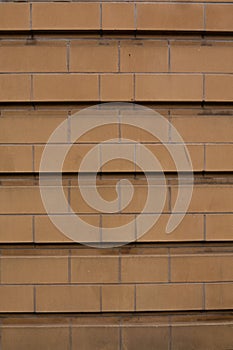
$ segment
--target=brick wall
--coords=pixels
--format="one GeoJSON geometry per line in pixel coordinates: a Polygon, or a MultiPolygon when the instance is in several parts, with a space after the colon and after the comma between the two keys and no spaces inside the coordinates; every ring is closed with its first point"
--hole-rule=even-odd
{"type": "MultiPolygon", "coordinates": [[[[139,1],[132,2],[84,2],[0,2],[0,159],[0,349],[5,350],[37,349],[76,350],[140,350],[186,350],[231,349],[233,345],[233,250],[233,181],[232,176],[233,142],[233,40],[233,4],[229,1],[187,1],[139,1]],[[183,220],[171,235],[166,234],[165,228],[177,195],[177,180],[174,162],[159,142],[146,132],[141,132],[116,120],[115,124],[101,127],[85,135],[72,146],[63,166],[64,193],[73,210],[86,221],[100,228],[122,225],[134,219],[141,210],[147,196],[147,181],[135,164],[122,160],[104,164],[101,154],[99,160],[100,172],[97,178],[97,188],[105,200],[116,199],[116,182],[123,177],[131,180],[135,190],[132,202],[124,209],[113,215],[96,211],[81,198],[76,173],[82,158],[94,145],[106,138],[132,138],[146,145],[159,160],[165,172],[168,191],[163,211],[157,223],[144,236],[137,238],[137,225],[132,233],[136,241],[123,247],[104,249],[91,248],[74,242],[60,232],[48,218],[40,196],[38,171],[43,149],[50,135],[58,125],[76,112],[98,103],[111,101],[134,102],[151,108],[163,115],[181,134],[189,150],[194,170],[194,189],[191,203],[183,220]]],[[[174,135],[167,129],[167,139],[172,142],[174,135]]]]}

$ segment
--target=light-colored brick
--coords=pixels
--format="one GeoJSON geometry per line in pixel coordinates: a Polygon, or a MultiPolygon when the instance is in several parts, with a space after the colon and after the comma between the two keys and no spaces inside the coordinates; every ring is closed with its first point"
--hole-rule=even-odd
{"type": "Polygon", "coordinates": [[[233,307],[233,283],[216,283],[214,284],[207,284],[205,285],[206,295],[206,304],[205,308],[208,310],[213,309],[232,309],[233,307]]]}
{"type": "Polygon", "coordinates": [[[233,99],[233,92],[232,88],[233,84],[233,76],[229,74],[221,75],[222,74],[216,75],[212,74],[214,75],[206,75],[205,80],[205,100],[208,101],[214,101],[231,102],[233,99]]]}
{"type": "Polygon", "coordinates": [[[130,30],[135,29],[134,8],[134,4],[126,3],[103,3],[102,6],[102,29],[107,30],[130,30]]]}
{"type": "Polygon", "coordinates": [[[231,214],[212,214],[206,216],[206,239],[210,241],[229,241],[233,240],[233,215],[231,214]]]}
{"type": "Polygon", "coordinates": [[[233,23],[232,19],[233,15],[233,5],[231,4],[207,4],[206,7],[206,30],[211,31],[223,31],[225,32],[230,31],[230,33],[233,29],[233,23]]]}
{"type": "Polygon", "coordinates": [[[115,74],[104,74],[106,75],[101,75],[100,80],[100,99],[103,101],[132,101],[134,97],[133,94],[133,75],[127,74],[123,74],[119,75],[115,74]]]}
{"type": "Polygon", "coordinates": [[[30,146],[5,146],[1,145],[0,148],[0,171],[4,173],[17,172],[32,172],[33,170],[32,151],[32,147],[30,146]]]}
{"type": "Polygon", "coordinates": [[[22,312],[26,313],[29,312],[33,312],[34,308],[33,293],[33,286],[0,286],[0,311],[4,313],[5,312],[9,313],[14,312],[22,312]]]}
{"type": "Polygon", "coordinates": [[[27,243],[32,242],[32,217],[24,215],[24,216],[9,215],[3,216],[5,215],[0,215],[0,242],[3,243],[27,243]]]}
{"type": "Polygon", "coordinates": [[[0,6],[0,30],[29,30],[30,26],[30,5],[26,3],[1,3],[0,6]]]}
{"type": "Polygon", "coordinates": [[[0,77],[0,101],[3,102],[15,102],[30,101],[30,93],[31,77],[28,75],[24,74],[20,75],[8,74],[1,74],[0,77]]]}
{"type": "Polygon", "coordinates": [[[132,285],[103,285],[102,288],[102,311],[106,312],[133,311],[134,309],[134,286],[132,285]]]}

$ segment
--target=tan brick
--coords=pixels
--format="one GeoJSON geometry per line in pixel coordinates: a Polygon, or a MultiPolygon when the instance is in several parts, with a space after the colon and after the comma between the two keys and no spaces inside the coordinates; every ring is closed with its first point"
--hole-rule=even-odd
{"type": "Polygon", "coordinates": [[[220,255],[215,254],[209,255],[198,255],[194,256],[184,255],[179,256],[171,255],[171,282],[201,282],[228,281],[233,279],[233,272],[232,268],[233,262],[233,255],[220,255]]]}
{"type": "Polygon", "coordinates": [[[103,285],[102,288],[102,311],[110,311],[114,312],[125,311],[133,311],[134,309],[134,286],[132,285],[103,285]]]}
{"type": "Polygon", "coordinates": [[[215,72],[219,73],[223,72],[231,72],[233,68],[232,56],[233,54],[233,47],[231,43],[217,43],[209,41],[202,45],[200,42],[178,42],[178,41],[171,44],[171,72],[215,72]]]}
{"type": "Polygon", "coordinates": [[[70,30],[83,29],[92,30],[100,28],[100,7],[98,3],[32,3],[32,28],[38,30],[70,30]]]}
{"type": "Polygon", "coordinates": [[[0,218],[0,242],[3,243],[10,243],[17,242],[21,243],[32,242],[32,218],[29,216],[7,216],[1,215],[0,218]]]}
{"type": "Polygon", "coordinates": [[[122,41],[120,51],[120,71],[123,72],[168,72],[168,48],[166,42],[162,41],[140,41],[122,41]]]}
{"type": "Polygon", "coordinates": [[[104,172],[134,172],[135,170],[135,145],[133,144],[115,143],[117,144],[109,144],[101,145],[101,171],[104,172]],[[108,160],[110,156],[110,161],[108,161],[108,160]]]}
{"type": "Polygon", "coordinates": [[[232,31],[233,29],[233,23],[232,19],[233,15],[233,5],[231,4],[207,4],[206,7],[206,30],[211,31],[232,31]]]}
{"type": "Polygon", "coordinates": [[[29,4],[17,3],[1,3],[0,6],[0,30],[28,30],[30,27],[30,6],[29,4]]]}
{"type": "Polygon", "coordinates": [[[0,171],[3,172],[31,172],[33,171],[32,162],[32,147],[30,146],[2,146],[1,144],[0,149],[0,160],[1,158],[0,167],[0,171]]]}
{"type": "Polygon", "coordinates": [[[101,75],[100,80],[100,97],[102,101],[132,101],[133,99],[133,76],[128,74],[116,75],[118,74],[107,74],[105,75],[101,75]]]}
{"type": "Polygon", "coordinates": [[[118,46],[116,41],[102,40],[96,41],[84,41],[72,41],[70,48],[70,71],[73,72],[118,72],[118,46]]]}
{"type": "Polygon", "coordinates": [[[194,30],[203,30],[204,21],[203,10],[203,4],[137,4],[137,29],[142,30],[175,30],[194,30]]]}
{"type": "Polygon", "coordinates": [[[0,286],[0,311],[3,312],[33,312],[34,308],[33,301],[33,286],[0,286]]]}
{"type": "Polygon", "coordinates": [[[2,329],[2,346],[6,349],[10,350],[14,350],[17,343],[18,349],[39,350],[42,348],[53,348],[59,350],[69,350],[69,328],[62,326],[51,326],[47,325],[40,327],[34,327],[30,325],[29,326],[25,325],[20,327],[7,327],[2,329]]]}
{"type": "Polygon", "coordinates": [[[94,257],[71,257],[71,282],[74,283],[114,283],[118,282],[119,278],[119,262],[117,257],[106,256],[102,257],[92,256],[94,257]]]}
{"type": "Polygon", "coordinates": [[[37,312],[100,312],[100,288],[97,286],[36,286],[36,308],[37,312]]]}
{"type": "Polygon", "coordinates": [[[0,68],[2,72],[64,72],[67,70],[66,57],[66,42],[46,41],[19,42],[15,41],[16,42],[8,42],[0,44],[0,68]]]}
{"type": "Polygon", "coordinates": [[[219,241],[230,240],[228,241],[233,240],[233,215],[229,214],[218,214],[214,215],[207,215],[206,218],[206,239],[212,241],[216,241],[215,240],[219,241]]]}
{"type": "MultiPolygon", "coordinates": [[[[233,187],[229,186],[220,186],[210,185],[208,186],[195,186],[193,190],[191,202],[189,206],[188,211],[193,212],[227,212],[232,211],[233,207],[233,187]]],[[[172,206],[173,208],[177,195],[177,188],[172,186],[172,196],[171,194],[172,202],[172,206]]]]}
{"type": "Polygon", "coordinates": [[[82,74],[78,75],[74,74],[64,75],[63,74],[57,75],[46,75],[43,74],[39,75],[35,75],[33,78],[33,101],[79,101],[98,100],[98,75],[88,75],[82,74]]]}
{"type": "Polygon", "coordinates": [[[164,74],[158,75],[142,75],[136,75],[136,100],[143,101],[194,101],[198,101],[202,100],[202,75],[182,75],[172,74],[168,75],[164,74]]]}
{"type": "Polygon", "coordinates": [[[29,75],[21,74],[23,75],[6,74],[2,74],[0,77],[0,101],[5,102],[9,101],[10,102],[30,101],[30,81],[31,79],[29,75]]]}
{"type": "Polygon", "coordinates": [[[195,310],[202,309],[202,286],[199,284],[162,284],[158,285],[136,285],[136,311],[149,311],[172,310],[195,310]]]}
{"type": "Polygon", "coordinates": [[[232,171],[233,167],[232,158],[233,160],[233,146],[232,144],[228,145],[224,144],[224,145],[217,144],[219,145],[206,145],[206,170],[209,171],[232,171]]]}
{"type": "Polygon", "coordinates": [[[226,101],[231,102],[233,98],[232,85],[233,87],[233,76],[231,75],[222,75],[218,74],[220,75],[207,75],[205,78],[205,100],[208,101],[226,101]]]}
{"type": "Polygon", "coordinates": [[[119,350],[119,331],[118,327],[114,327],[102,326],[93,327],[88,325],[87,327],[72,327],[72,344],[74,349],[85,350],[103,350],[101,349],[110,350],[119,350]]]}
{"type": "Polygon", "coordinates": [[[217,284],[207,284],[205,285],[206,295],[206,309],[232,309],[233,305],[233,283],[224,283],[220,284],[216,283],[217,284]]]}
{"type": "Polygon", "coordinates": [[[136,219],[134,215],[123,215],[117,214],[111,215],[102,215],[102,240],[106,242],[110,242],[114,241],[115,243],[118,242],[130,242],[135,241],[136,235],[135,225],[132,220],[136,219]],[[121,226],[124,226],[130,223],[131,222],[133,223],[128,227],[122,230],[125,230],[126,234],[123,233],[124,236],[122,238],[121,232],[117,228],[121,228],[121,226]],[[116,228],[116,232],[111,231],[112,228],[116,228]]]}
{"type": "Polygon", "coordinates": [[[122,338],[123,348],[128,349],[154,349],[167,350],[169,341],[169,332],[167,326],[158,326],[152,327],[148,325],[145,327],[138,326],[122,327],[122,338]]]}
{"type": "MultiPolygon", "coordinates": [[[[231,142],[232,138],[233,118],[229,116],[182,116],[172,117],[171,121],[172,125],[176,128],[185,142],[231,142]]],[[[175,136],[172,131],[171,139],[175,141],[175,136]]]]}
{"type": "MultiPolygon", "coordinates": [[[[143,242],[147,242],[170,241],[199,241],[203,240],[204,236],[204,220],[202,215],[190,214],[186,214],[179,225],[169,234],[166,233],[166,226],[168,222],[170,215],[166,214],[162,214],[159,219],[145,234],[138,238],[138,241],[143,242]]],[[[137,230],[137,232],[142,232],[142,227],[140,226],[137,230]]],[[[145,214],[150,216],[153,214],[145,214]]]]}
{"type": "Polygon", "coordinates": [[[1,257],[1,282],[5,284],[30,284],[53,283],[68,283],[68,257],[41,257],[43,256],[29,257],[30,256],[24,257],[20,256],[14,257],[1,257]]]}
{"type": "Polygon", "coordinates": [[[130,30],[135,29],[134,10],[134,4],[126,3],[103,3],[102,6],[102,29],[107,30],[130,30]]]}
{"type": "Polygon", "coordinates": [[[168,256],[161,257],[153,256],[146,257],[148,256],[130,256],[128,257],[122,257],[121,262],[121,278],[122,282],[129,283],[139,283],[160,282],[168,282],[168,256]]]}

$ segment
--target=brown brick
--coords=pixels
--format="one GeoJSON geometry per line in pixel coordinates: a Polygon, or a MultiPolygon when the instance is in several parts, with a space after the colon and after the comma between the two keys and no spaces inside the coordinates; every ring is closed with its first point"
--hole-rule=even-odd
{"type": "Polygon", "coordinates": [[[198,101],[202,100],[202,75],[182,75],[172,74],[168,75],[164,74],[158,75],[136,75],[136,100],[143,101],[198,101]]]}
{"type": "Polygon", "coordinates": [[[4,349],[14,350],[17,343],[18,349],[39,350],[42,348],[51,348],[59,350],[69,350],[69,328],[62,326],[53,326],[45,325],[41,327],[34,327],[30,325],[29,326],[25,325],[20,327],[7,327],[2,329],[2,345],[4,349]]]}
{"type": "Polygon", "coordinates": [[[124,236],[123,239],[118,230],[115,231],[117,232],[113,232],[112,233],[111,228],[117,228],[126,225],[134,220],[134,215],[122,215],[118,214],[110,215],[112,214],[108,215],[102,215],[102,240],[106,242],[112,242],[110,241],[119,242],[130,242],[135,241],[136,236],[135,225],[133,222],[129,229],[129,227],[126,228],[127,232],[124,236]],[[103,228],[107,228],[106,232],[103,228]]]}
{"type": "Polygon", "coordinates": [[[233,147],[232,143],[229,145],[223,144],[225,145],[221,145],[217,144],[219,145],[206,145],[206,170],[209,171],[232,171],[233,147]]]}
{"type": "Polygon", "coordinates": [[[233,47],[231,43],[217,43],[209,41],[205,43],[205,45],[199,43],[201,42],[184,42],[175,42],[171,44],[171,72],[218,72],[216,73],[225,72],[231,72],[233,68],[232,56],[233,54],[233,47]]]}
{"type": "Polygon", "coordinates": [[[171,282],[202,282],[227,281],[232,280],[233,276],[233,271],[231,267],[233,264],[233,255],[220,255],[215,254],[209,255],[198,255],[200,254],[191,256],[187,255],[175,256],[171,256],[171,282]]]}
{"type": "Polygon", "coordinates": [[[36,308],[37,312],[100,312],[100,288],[97,286],[36,286],[36,308]]]}
{"type": "MultiPolygon", "coordinates": [[[[168,214],[162,214],[157,222],[153,225],[151,229],[142,236],[138,238],[138,241],[143,242],[147,242],[170,241],[199,241],[203,240],[204,236],[204,226],[203,222],[204,220],[202,215],[190,214],[186,214],[179,225],[174,231],[169,234],[166,233],[166,226],[168,222],[170,215],[168,214]]],[[[138,232],[142,232],[142,228],[140,226],[137,230],[138,232]]],[[[150,216],[152,214],[145,214],[150,216]]]]}
{"type": "MultiPolygon", "coordinates": [[[[229,116],[212,116],[182,116],[172,117],[171,121],[172,125],[176,128],[185,142],[231,142],[232,138],[233,118],[229,116]]],[[[172,131],[171,139],[175,141],[175,136],[172,131]]]]}
{"type": "Polygon", "coordinates": [[[132,285],[103,285],[102,288],[102,311],[110,311],[114,312],[125,311],[133,311],[134,309],[134,286],[132,285]]]}
{"type": "Polygon", "coordinates": [[[30,146],[2,146],[1,144],[0,149],[0,157],[1,161],[0,166],[0,171],[3,172],[32,172],[33,168],[32,167],[32,147],[30,146]]]}
{"type": "Polygon", "coordinates": [[[207,215],[206,218],[206,239],[212,241],[216,241],[215,240],[219,241],[230,240],[228,241],[233,240],[233,215],[231,214],[218,214],[214,215],[207,215]]]}
{"type": "Polygon", "coordinates": [[[157,256],[129,256],[127,257],[122,257],[121,262],[121,278],[122,282],[129,283],[135,283],[164,282],[168,282],[168,257],[166,256],[161,257],[157,256]]]}
{"type": "Polygon", "coordinates": [[[103,3],[102,6],[102,29],[107,30],[130,30],[135,29],[134,10],[134,4],[126,3],[103,3]]]}
{"type": "Polygon", "coordinates": [[[199,284],[160,284],[156,285],[136,285],[136,311],[149,311],[172,310],[193,310],[202,309],[202,286],[199,284]]]}
{"type": "Polygon", "coordinates": [[[134,172],[135,170],[135,145],[133,144],[115,143],[116,144],[111,144],[101,145],[101,171],[104,172],[134,172]],[[108,161],[107,162],[109,155],[112,160],[108,161]],[[131,161],[127,160],[129,159],[133,161],[131,161]]]}
{"type": "Polygon", "coordinates": [[[118,327],[114,327],[102,326],[93,327],[88,325],[87,327],[72,327],[72,344],[74,349],[85,350],[94,350],[92,349],[101,350],[103,349],[108,350],[119,350],[119,331],[118,327]]]}
{"type": "Polygon", "coordinates": [[[29,75],[21,74],[23,75],[6,74],[2,74],[0,77],[0,101],[4,102],[12,102],[29,101],[30,99],[30,79],[31,79],[29,75]]]}
{"type": "Polygon", "coordinates": [[[57,283],[68,283],[68,257],[54,256],[56,257],[45,257],[41,256],[29,257],[31,256],[24,257],[20,256],[14,257],[1,257],[1,282],[5,284],[26,284],[57,283]]]}
{"type": "Polygon", "coordinates": [[[64,75],[46,75],[43,74],[39,75],[35,75],[33,78],[33,101],[77,101],[98,100],[98,75],[88,75],[82,74],[78,75],[74,74],[64,75]]]}
{"type": "Polygon", "coordinates": [[[71,282],[74,283],[114,283],[118,282],[119,278],[119,262],[117,257],[106,256],[102,257],[92,256],[94,257],[85,257],[79,256],[81,257],[71,257],[71,282]]]}
{"type": "Polygon", "coordinates": [[[123,348],[128,349],[154,349],[167,350],[169,342],[169,333],[168,326],[161,326],[157,325],[153,327],[153,326],[148,325],[146,326],[138,326],[122,327],[122,338],[123,348]]]}
{"type": "Polygon", "coordinates": [[[207,75],[205,78],[206,82],[205,83],[205,100],[208,101],[226,101],[231,102],[233,98],[232,85],[233,87],[233,76],[231,75],[222,75],[218,74],[220,75],[207,75]]]}
{"type": "Polygon", "coordinates": [[[8,216],[1,215],[0,218],[0,242],[3,243],[10,243],[17,242],[21,243],[32,242],[32,218],[29,216],[8,216]]]}
{"type": "Polygon", "coordinates": [[[33,301],[33,286],[0,286],[0,311],[3,312],[33,312],[34,308],[33,301]]]}
{"type": "Polygon", "coordinates": [[[2,72],[64,72],[67,70],[66,57],[66,51],[67,51],[65,42],[49,42],[47,41],[23,43],[15,41],[16,42],[8,42],[0,44],[0,68],[2,72]]]}
{"type": "Polygon", "coordinates": [[[120,51],[120,71],[123,72],[168,72],[168,50],[167,43],[163,41],[139,41],[122,41],[120,51]]]}
{"type": "Polygon", "coordinates": [[[132,101],[133,99],[133,76],[128,74],[123,74],[119,75],[115,74],[108,74],[104,75],[101,75],[100,79],[100,97],[102,101],[132,101]]]}
{"type": "Polygon", "coordinates": [[[218,323],[209,323],[184,325],[178,325],[174,324],[172,327],[172,346],[174,350],[186,350],[189,346],[190,343],[192,343],[192,350],[200,350],[213,349],[211,350],[227,349],[232,346],[232,335],[233,327],[232,323],[222,322],[218,323]]]}
{"type": "Polygon", "coordinates": [[[29,12],[30,10],[30,6],[29,4],[17,3],[1,3],[0,6],[0,30],[28,30],[30,27],[30,16],[29,12]]]}
{"type": "Polygon", "coordinates": [[[207,284],[205,285],[206,295],[206,309],[232,309],[233,305],[233,283],[224,283],[220,284],[216,283],[217,284],[207,284]]]}
{"type": "Polygon", "coordinates": [[[233,23],[232,19],[233,15],[233,5],[231,4],[228,5],[224,4],[207,4],[206,7],[206,30],[211,31],[232,31],[233,29],[233,23]]]}
{"type": "Polygon", "coordinates": [[[38,30],[68,30],[83,29],[92,30],[100,28],[100,7],[98,3],[32,3],[32,28],[38,30]]]}
{"type": "Polygon", "coordinates": [[[203,30],[204,21],[203,10],[203,4],[137,4],[137,29],[142,30],[194,30],[203,30]]]}
{"type": "Polygon", "coordinates": [[[70,48],[70,71],[73,72],[118,72],[118,47],[116,41],[102,40],[96,41],[92,40],[84,41],[72,41],[70,48]]]}

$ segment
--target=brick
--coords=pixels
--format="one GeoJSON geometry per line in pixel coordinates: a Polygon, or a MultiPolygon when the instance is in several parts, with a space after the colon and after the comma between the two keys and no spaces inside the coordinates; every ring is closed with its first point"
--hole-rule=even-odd
{"type": "Polygon", "coordinates": [[[33,301],[33,286],[0,286],[0,311],[9,313],[12,312],[33,312],[34,308],[33,301]]]}
{"type": "Polygon", "coordinates": [[[147,41],[139,40],[135,41],[131,40],[132,41],[122,41],[120,48],[120,71],[123,72],[168,72],[168,50],[167,43],[163,41],[147,41]]]}
{"type": "Polygon", "coordinates": [[[228,254],[224,255],[220,255],[215,254],[209,255],[199,255],[194,256],[184,255],[179,256],[171,255],[171,282],[204,282],[227,281],[232,280],[233,276],[233,271],[231,267],[233,263],[233,256],[228,254]]]}
{"type": "Polygon", "coordinates": [[[133,144],[115,143],[117,144],[109,144],[101,145],[101,171],[104,172],[134,172],[135,170],[135,145],[133,144]],[[108,160],[110,156],[110,161],[108,161],[108,160]]]}
{"type": "Polygon", "coordinates": [[[97,286],[51,286],[36,286],[36,308],[37,312],[100,312],[100,288],[97,286]]]}
{"type": "Polygon", "coordinates": [[[102,240],[105,242],[110,242],[114,241],[114,243],[119,242],[130,242],[135,241],[136,235],[135,225],[133,222],[134,218],[135,219],[134,215],[121,215],[117,214],[111,215],[102,215],[102,240]],[[124,236],[122,238],[121,231],[116,228],[129,224],[131,221],[132,223],[129,228],[128,226],[123,233],[124,236]],[[117,229],[114,233],[111,229],[113,228],[117,229]]]}
{"type": "Polygon", "coordinates": [[[33,101],[79,101],[98,100],[98,75],[88,75],[82,74],[78,75],[74,74],[64,75],[60,74],[56,75],[46,75],[43,74],[39,75],[35,75],[33,78],[33,101]]]}
{"type": "Polygon", "coordinates": [[[4,349],[14,350],[17,343],[18,349],[39,350],[42,348],[55,348],[58,350],[69,350],[69,328],[62,326],[51,326],[47,325],[40,327],[35,327],[31,326],[24,325],[26,326],[3,328],[2,331],[2,345],[4,349]]]}
{"type": "MultiPolygon", "coordinates": [[[[24,143],[22,144],[31,143],[46,143],[52,133],[65,119],[64,115],[58,116],[54,116],[52,112],[42,112],[35,116],[29,114],[26,116],[19,115],[11,116],[5,116],[0,119],[0,142],[3,143],[24,143]]],[[[64,137],[61,137],[61,141],[67,141],[67,135],[64,135],[64,137]]]]}
{"type": "Polygon", "coordinates": [[[203,30],[204,23],[203,8],[203,4],[137,4],[137,29],[142,30],[190,30],[194,31],[199,30],[203,30]]]}
{"type": "Polygon", "coordinates": [[[157,325],[153,327],[153,326],[148,325],[143,327],[139,326],[122,327],[122,338],[123,348],[128,349],[154,349],[167,350],[169,341],[169,331],[167,326],[161,326],[157,325]]]}
{"type": "Polygon", "coordinates": [[[92,40],[84,41],[71,41],[70,50],[70,71],[73,72],[118,72],[118,46],[116,41],[104,40],[92,40]]]}
{"type": "Polygon", "coordinates": [[[101,75],[100,80],[100,97],[102,101],[132,101],[133,99],[133,76],[128,74],[123,74],[119,75],[115,74],[104,74],[106,75],[101,75]]]}
{"type": "Polygon", "coordinates": [[[158,75],[146,75],[142,74],[140,75],[136,75],[136,100],[143,101],[202,101],[202,76],[193,74],[194,75],[182,75],[172,74],[168,75],[164,74],[158,75]]]}
{"type": "Polygon", "coordinates": [[[130,256],[128,257],[122,257],[121,262],[121,278],[122,282],[127,283],[139,283],[160,282],[168,282],[168,256],[161,257],[153,256],[146,257],[148,256],[130,256]]]}
{"type": "Polygon", "coordinates": [[[67,70],[66,57],[66,51],[67,51],[65,42],[47,41],[44,42],[42,41],[37,42],[32,40],[27,42],[8,42],[0,44],[0,68],[2,72],[38,72],[64,72],[67,70]]]}
{"type": "Polygon", "coordinates": [[[232,309],[233,305],[233,283],[224,283],[220,284],[216,283],[214,284],[207,284],[205,285],[206,295],[206,304],[205,308],[208,310],[213,309],[232,309]]]}
{"type": "Polygon", "coordinates": [[[225,349],[230,348],[232,344],[232,335],[233,327],[232,323],[223,322],[219,322],[218,324],[212,323],[214,324],[202,323],[204,324],[186,325],[178,325],[174,324],[172,327],[172,344],[174,350],[185,350],[189,345],[191,341],[193,350],[204,350],[209,348],[214,350],[225,349]]]}
{"type": "Polygon", "coordinates": [[[135,29],[134,10],[134,4],[126,3],[103,3],[102,6],[102,29],[105,30],[131,30],[135,29]]]}
{"type": "Polygon", "coordinates": [[[5,257],[7,256],[1,258],[1,282],[5,284],[31,284],[54,283],[68,283],[68,257],[54,256],[56,257],[45,257],[41,256],[29,257],[23,257],[19,256],[15,257],[5,257]]]}
{"type": "Polygon", "coordinates": [[[206,145],[206,170],[209,171],[232,171],[233,148],[232,144],[228,145],[224,144],[224,145],[217,144],[219,145],[206,145]]]}
{"type": "Polygon", "coordinates": [[[3,243],[13,243],[17,242],[22,243],[32,242],[32,218],[29,216],[7,216],[1,215],[0,218],[0,242],[3,243]]]}
{"type": "Polygon", "coordinates": [[[1,3],[0,6],[0,30],[28,30],[30,27],[30,6],[29,4],[17,3],[1,3]]]}
{"type": "Polygon", "coordinates": [[[205,72],[211,73],[212,72],[222,73],[226,72],[227,73],[232,71],[233,67],[232,59],[233,51],[233,47],[231,43],[225,43],[208,41],[204,45],[199,42],[178,42],[178,41],[171,44],[171,72],[205,72]]]}
{"type": "Polygon", "coordinates": [[[105,312],[109,311],[113,312],[128,311],[133,311],[134,309],[134,286],[132,285],[103,285],[102,288],[102,311],[105,312]]]}
{"type": "MultiPolygon", "coordinates": [[[[232,138],[233,118],[229,116],[212,116],[180,116],[172,117],[171,121],[172,125],[176,128],[185,142],[231,142],[232,138]]],[[[175,136],[172,131],[171,138],[173,140],[175,140],[175,136]]]]}
{"type": "Polygon", "coordinates": [[[93,349],[100,350],[104,349],[109,350],[119,350],[119,331],[118,327],[114,327],[102,326],[93,327],[88,325],[87,327],[72,327],[72,344],[74,349],[87,350],[91,350],[93,349]]]}
{"type": "MultiPolygon", "coordinates": [[[[203,240],[204,236],[204,220],[202,215],[190,214],[186,214],[179,225],[169,234],[166,233],[166,226],[168,222],[170,215],[166,214],[162,214],[159,219],[145,234],[140,237],[138,237],[138,241],[141,242],[176,241],[183,241],[181,242],[190,241],[199,241],[203,240]]],[[[140,225],[137,229],[137,232],[142,232],[142,228],[140,225]]],[[[150,216],[152,214],[145,214],[150,216]]]]}
{"type": "Polygon", "coordinates": [[[233,87],[233,76],[231,75],[222,75],[218,74],[220,75],[207,75],[205,78],[205,100],[208,101],[220,101],[231,102],[233,98],[232,85],[233,87]]]}
{"type": "Polygon", "coordinates": [[[233,12],[233,8],[232,4],[207,4],[206,7],[206,30],[209,31],[232,31],[233,29],[233,24],[232,20],[233,12]]]}
{"type": "Polygon", "coordinates": [[[24,74],[20,75],[8,74],[2,74],[0,77],[0,101],[3,102],[12,102],[29,101],[30,99],[30,76],[24,74]]]}
{"type": "MultiPolygon", "coordinates": [[[[208,186],[195,186],[193,190],[191,202],[188,209],[188,212],[227,212],[232,211],[233,205],[233,198],[232,194],[233,192],[233,187],[229,186],[220,186],[210,185],[208,186]]],[[[172,208],[176,199],[177,193],[177,188],[172,186],[172,196],[171,194],[172,202],[172,208]]]]}
{"type": "Polygon", "coordinates": [[[94,257],[71,257],[71,282],[74,283],[114,283],[118,282],[119,278],[119,262],[117,257],[106,256],[102,257],[92,256],[94,257]]]}
{"type": "Polygon", "coordinates": [[[32,29],[37,30],[76,30],[78,29],[85,30],[83,29],[90,30],[100,29],[100,7],[98,3],[32,3],[32,29]]]}
{"type": "Polygon", "coordinates": [[[2,146],[1,144],[0,149],[0,157],[1,161],[0,166],[0,171],[4,173],[5,171],[6,173],[13,172],[31,172],[33,171],[32,164],[32,147],[30,146],[2,146]]]}
{"type": "Polygon", "coordinates": [[[156,285],[136,285],[136,311],[145,311],[180,310],[195,310],[202,309],[202,286],[199,284],[160,284],[156,285]]]}
{"type": "Polygon", "coordinates": [[[210,241],[229,241],[233,240],[233,215],[229,214],[219,214],[213,215],[215,214],[211,215],[207,215],[206,218],[206,239],[210,241]]]}

